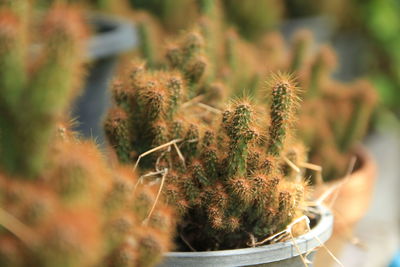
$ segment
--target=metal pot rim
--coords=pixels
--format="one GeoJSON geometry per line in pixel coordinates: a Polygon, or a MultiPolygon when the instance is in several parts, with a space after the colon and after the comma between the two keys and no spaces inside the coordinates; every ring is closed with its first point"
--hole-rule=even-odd
{"type": "Polygon", "coordinates": [[[308,232],[294,239],[296,246],[292,240],[253,248],[248,248],[229,250],[194,252],[172,252],[166,253],[162,266],[241,266],[274,262],[298,256],[299,252],[303,254],[308,252],[319,246],[323,243],[328,240],[332,233],[333,221],[333,214],[325,207],[321,205],[317,206],[318,211],[319,209],[320,218],[317,224],[308,232]]]}

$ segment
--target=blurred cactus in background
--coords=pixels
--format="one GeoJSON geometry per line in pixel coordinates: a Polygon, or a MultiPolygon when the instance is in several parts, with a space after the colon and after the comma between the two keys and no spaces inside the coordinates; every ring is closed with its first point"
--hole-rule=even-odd
{"type": "Polygon", "coordinates": [[[160,19],[160,21],[163,26],[168,32],[172,32],[176,33],[181,30],[186,29],[190,27],[197,15],[197,11],[196,0],[130,0],[132,7],[137,10],[145,10],[149,12],[160,19]]]}
{"type": "Polygon", "coordinates": [[[339,178],[345,174],[355,145],[366,135],[372,113],[377,102],[377,98],[375,90],[371,84],[365,80],[360,80],[350,83],[343,83],[333,80],[332,74],[336,66],[336,57],[334,51],[329,46],[321,46],[311,61],[304,55],[310,50],[309,45],[312,41],[311,33],[303,32],[294,37],[290,67],[299,73],[301,83],[306,90],[302,113],[300,117],[300,133],[305,143],[310,148],[309,161],[323,166],[323,176],[325,180],[339,178]]]}
{"type": "Polygon", "coordinates": [[[217,15],[215,6],[221,6],[224,11],[224,15],[229,23],[236,27],[239,33],[248,39],[257,39],[268,31],[273,29],[279,25],[283,11],[283,6],[280,1],[272,0],[247,0],[245,1],[237,0],[145,0],[129,0],[134,10],[145,10],[158,18],[165,29],[170,33],[179,33],[179,31],[191,28],[196,22],[199,16],[206,14],[212,17],[217,15]]]}
{"type": "Polygon", "coordinates": [[[159,66],[163,51],[160,48],[162,41],[163,33],[161,27],[153,17],[145,12],[135,12],[135,20],[137,27],[139,40],[140,40],[139,50],[139,54],[143,56],[147,60],[149,67],[155,67],[159,66]]]}
{"type": "Polygon", "coordinates": [[[79,12],[70,6],[56,5],[47,11],[39,29],[31,26],[29,1],[0,1],[0,185],[0,266],[7,266],[136,266],[153,266],[160,258],[163,252],[170,250],[170,238],[173,227],[172,211],[157,196],[158,186],[137,185],[137,179],[131,172],[115,164],[111,169],[93,141],[82,141],[61,122],[68,119],[65,113],[84,73],[82,66],[83,52],[86,31],[79,12]]]}
{"type": "Polygon", "coordinates": [[[332,26],[334,26],[333,43],[341,50],[339,54],[341,60],[344,64],[343,69],[352,73],[348,74],[341,70],[340,75],[345,78],[350,76],[361,75],[368,76],[368,79],[373,83],[381,101],[378,111],[379,118],[374,121],[374,124],[381,124],[389,110],[399,116],[399,111],[398,104],[400,100],[400,55],[399,51],[400,43],[400,38],[398,34],[400,30],[400,6],[397,0],[372,0],[362,1],[358,0],[320,1],[316,2],[307,0],[285,0],[285,14],[288,19],[303,17],[308,18],[314,16],[323,16],[329,19],[332,26]]]}
{"type": "Polygon", "coordinates": [[[106,236],[104,241],[106,245],[106,255],[100,262],[105,263],[106,266],[127,266],[148,267],[153,266],[159,263],[164,253],[169,252],[173,248],[171,240],[174,234],[175,218],[173,211],[158,194],[159,188],[158,184],[153,185],[139,184],[140,181],[133,175],[131,168],[116,167],[111,170],[110,176],[112,183],[102,201],[103,206],[102,210],[105,215],[105,222],[102,226],[102,234],[106,236]]]}
{"type": "Polygon", "coordinates": [[[240,0],[222,0],[227,17],[237,28],[240,34],[249,39],[257,39],[262,36],[267,32],[274,29],[279,25],[283,10],[283,6],[280,1],[272,0],[248,0],[244,1],[240,0]]]}
{"type": "Polygon", "coordinates": [[[400,87],[400,55],[399,51],[400,43],[400,38],[398,34],[400,30],[400,19],[398,15],[400,12],[400,6],[397,0],[374,0],[362,1],[354,0],[352,1],[338,1],[337,5],[335,9],[327,9],[326,12],[337,19],[338,29],[343,32],[356,32],[363,43],[363,61],[361,61],[365,69],[363,71],[368,74],[375,86],[384,105],[399,115],[400,87]]]}
{"type": "Polygon", "coordinates": [[[197,93],[205,94],[205,102],[213,105],[217,102],[210,99],[210,95],[223,93],[219,97],[243,96],[241,88],[245,88],[248,95],[252,95],[261,85],[261,76],[265,73],[263,64],[257,60],[257,51],[252,43],[246,41],[230,26],[224,20],[223,7],[219,1],[211,0],[201,0],[197,2],[198,15],[191,28],[185,30],[187,34],[178,39],[172,34],[166,33],[162,26],[144,12],[136,12],[135,17],[138,22],[141,45],[139,56],[146,59],[146,64],[149,68],[162,70],[168,66],[182,70],[185,75],[192,75],[191,79],[200,79],[198,84],[189,87],[196,92],[191,92],[192,96],[197,93]],[[240,53],[250,54],[246,57],[240,57],[240,53]],[[167,54],[166,59],[161,58],[163,53],[167,54]],[[170,45],[160,45],[163,41],[170,45]]]}
{"type": "MultiPolygon", "coordinates": [[[[241,5],[247,6],[246,12],[260,11],[265,11],[264,7],[271,5],[270,11],[273,6],[280,11],[279,4],[268,4],[267,1],[261,1],[263,4],[262,8],[257,9],[256,1],[246,1],[243,5],[238,1],[237,5],[233,5],[217,0],[198,0],[196,1],[188,1],[196,11],[191,19],[191,24],[179,28],[188,31],[196,31],[202,34],[201,54],[208,62],[206,79],[209,83],[214,82],[222,82],[229,88],[227,96],[236,95],[242,95],[242,88],[245,88],[247,94],[252,95],[261,85],[261,76],[265,74],[265,68],[264,63],[258,60],[260,50],[255,49],[256,43],[247,41],[241,35],[241,25],[236,25],[235,22],[229,23],[226,19],[231,13],[240,12],[241,5]],[[239,55],[243,54],[250,54],[245,57],[239,55]],[[227,4],[231,8],[226,8],[227,4]]],[[[148,19],[150,18],[143,19],[143,12],[139,12],[136,18],[139,23],[139,32],[143,38],[140,51],[140,55],[146,59],[148,67],[158,69],[163,67],[162,59],[160,56],[160,51],[164,51],[164,47],[160,45],[162,38],[165,40],[174,39],[174,34],[168,33],[168,28],[165,30],[165,23],[154,23],[157,21],[148,19]]],[[[252,27],[252,29],[258,33],[260,38],[265,40],[265,35],[277,25],[271,21],[263,23],[260,28],[252,27]]],[[[186,5],[183,5],[176,16],[191,13],[187,11],[186,5]]],[[[278,16],[279,12],[270,12],[273,14],[278,16]]],[[[270,18],[263,13],[263,18],[270,18]]],[[[275,63],[265,65],[270,66],[275,63]]],[[[173,2],[173,0],[165,2],[173,2]]]]}
{"type": "Polygon", "coordinates": [[[84,30],[78,16],[73,12],[65,12],[59,7],[48,13],[41,27],[42,37],[37,39],[40,43],[40,50],[32,56],[32,46],[27,45],[28,31],[28,4],[23,1],[7,1],[1,6],[1,10],[0,55],[0,76],[2,93],[0,98],[2,113],[0,125],[1,130],[0,147],[0,164],[5,171],[14,174],[19,174],[29,177],[38,173],[44,166],[48,148],[48,144],[54,133],[54,124],[62,114],[76,92],[70,88],[77,88],[83,73],[81,67],[81,40],[84,36],[84,30]],[[69,22],[65,23],[60,19],[61,15],[67,17],[69,22]],[[25,109],[28,112],[21,112],[21,108],[25,109]],[[33,58],[27,65],[27,59],[33,58]]]}

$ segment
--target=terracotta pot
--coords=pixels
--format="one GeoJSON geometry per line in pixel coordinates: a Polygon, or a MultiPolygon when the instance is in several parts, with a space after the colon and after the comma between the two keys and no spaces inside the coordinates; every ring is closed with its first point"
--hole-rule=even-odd
{"type": "MultiPolygon", "coordinates": [[[[357,157],[357,164],[359,167],[350,175],[333,181],[328,182],[316,188],[316,196],[319,196],[328,190],[336,187],[336,190],[328,197],[324,203],[331,208],[335,218],[333,235],[326,245],[335,256],[339,256],[343,246],[351,240],[353,227],[367,212],[372,195],[377,171],[377,167],[375,162],[369,152],[364,147],[360,146],[355,149],[355,154],[357,157]]],[[[334,263],[332,258],[324,251],[319,251],[316,256],[316,266],[329,266],[334,263]]]]}
{"type": "Polygon", "coordinates": [[[336,187],[337,189],[329,196],[325,202],[329,206],[330,202],[333,202],[331,208],[335,216],[334,232],[346,231],[344,228],[351,228],[364,216],[368,209],[375,181],[377,169],[375,162],[372,157],[366,149],[365,147],[360,146],[355,149],[355,154],[357,158],[357,165],[359,166],[354,172],[347,177],[343,177],[326,183],[320,186],[316,190],[317,194],[320,195],[331,188],[336,187]]]}

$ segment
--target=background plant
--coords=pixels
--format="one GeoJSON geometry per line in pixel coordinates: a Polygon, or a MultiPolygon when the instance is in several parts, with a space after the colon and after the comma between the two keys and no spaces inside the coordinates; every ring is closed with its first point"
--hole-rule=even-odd
{"type": "Polygon", "coordinates": [[[301,32],[293,39],[292,57],[291,62],[292,69],[297,71],[300,75],[301,83],[306,90],[301,116],[300,133],[304,141],[310,148],[309,154],[310,162],[323,166],[323,176],[326,181],[341,177],[345,174],[348,164],[354,152],[355,147],[362,139],[366,135],[377,100],[375,88],[366,80],[358,80],[348,83],[340,82],[332,78],[336,65],[336,56],[332,48],[323,45],[310,61],[308,53],[312,39],[311,33],[301,32]]]}
{"type": "Polygon", "coordinates": [[[275,29],[280,24],[284,7],[280,1],[260,0],[241,1],[239,0],[223,0],[222,2],[228,19],[237,27],[241,35],[249,39],[257,39],[262,36],[267,32],[275,29]]]}
{"type": "Polygon", "coordinates": [[[400,22],[397,15],[400,10],[400,5],[396,1],[388,0],[380,1],[370,0],[365,2],[357,1],[348,1],[350,2],[339,1],[336,8],[327,11],[331,11],[328,15],[337,16],[338,20],[336,20],[338,31],[346,32],[355,32],[362,39],[363,45],[363,52],[358,60],[367,67],[361,70],[369,76],[371,80],[375,85],[383,104],[390,109],[398,114],[398,106],[400,82],[400,56],[398,47],[400,46],[400,39],[397,34],[400,28],[400,22]],[[345,10],[342,15],[337,14],[339,9],[345,10]]]}
{"type": "MultiPolygon", "coordinates": [[[[334,29],[332,40],[342,51],[343,55],[342,61],[351,66],[347,67],[352,73],[339,72],[344,78],[355,75],[365,75],[373,84],[379,96],[380,104],[378,107],[378,113],[374,122],[374,127],[380,127],[383,121],[387,119],[392,112],[398,116],[398,109],[397,105],[399,97],[399,56],[398,49],[400,42],[397,33],[399,31],[400,23],[397,15],[400,10],[400,6],[398,2],[391,0],[375,1],[377,0],[360,1],[356,0],[350,1],[321,1],[317,4],[312,1],[302,0],[290,0],[285,3],[286,16],[289,18],[297,18],[311,16],[324,16],[329,18],[334,29]],[[342,48],[338,45],[346,45],[342,48]]],[[[396,120],[391,120],[391,124],[396,123],[396,120]]]]}
{"type": "MultiPolygon", "coordinates": [[[[224,19],[225,16],[223,7],[219,1],[202,0],[197,2],[198,15],[192,26],[186,29],[186,32],[195,32],[202,36],[197,38],[197,44],[193,43],[193,53],[198,60],[202,56],[203,65],[206,65],[206,69],[200,90],[206,91],[210,87],[214,87],[215,84],[223,84],[224,88],[223,92],[225,97],[230,97],[234,95],[242,95],[242,88],[246,88],[248,94],[252,94],[252,90],[256,90],[261,86],[260,78],[264,73],[260,61],[255,60],[258,56],[253,44],[244,40],[224,19]],[[249,55],[246,57],[239,57],[240,51],[249,55]]],[[[169,63],[163,55],[168,53],[170,56],[174,47],[179,46],[179,42],[186,42],[183,40],[173,41],[180,38],[176,38],[174,34],[167,34],[158,23],[148,15],[141,13],[135,15],[138,20],[139,32],[142,40],[139,52],[139,56],[145,58],[149,68],[158,69],[163,69],[169,63]],[[169,44],[167,46],[163,45],[165,43],[169,44]]],[[[176,62],[172,64],[178,64],[181,62],[176,62]]]]}
{"type": "Polygon", "coordinates": [[[136,10],[145,10],[149,12],[158,18],[163,26],[168,32],[177,33],[181,30],[189,28],[193,23],[198,13],[197,4],[197,0],[130,0],[131,6],[136,10]]]}

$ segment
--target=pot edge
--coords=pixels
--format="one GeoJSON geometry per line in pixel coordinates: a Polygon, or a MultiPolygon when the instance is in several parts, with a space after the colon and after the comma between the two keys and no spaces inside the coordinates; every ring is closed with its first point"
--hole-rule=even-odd
{"type": "Polygon", "coordinates": [[[194,252],[169,252],[165,254],[164,261],[159,266],[232,266],[241,266],[274,262],[298,256],[300,254],[304,254],[321,245],[320,241],[323,243],[329,239],[332,233],[333,223],[333,216],[330,210],[324,206],[316,206],[320,212],[321,217],[317,225],[308,232],[301,236],[294,239],[296,242],[296,247],[292,240],[284,242],[251,248],[246,248],[229,250],[194,252]]]}

